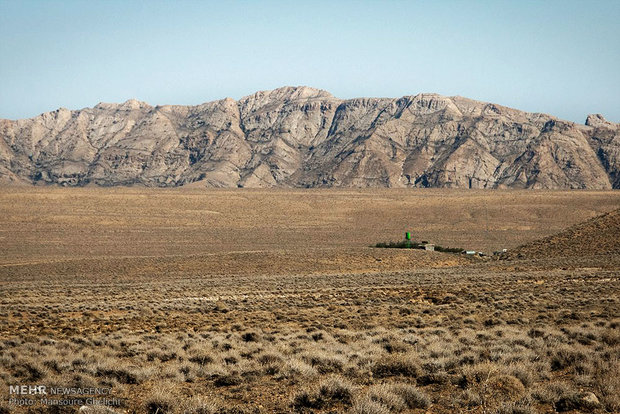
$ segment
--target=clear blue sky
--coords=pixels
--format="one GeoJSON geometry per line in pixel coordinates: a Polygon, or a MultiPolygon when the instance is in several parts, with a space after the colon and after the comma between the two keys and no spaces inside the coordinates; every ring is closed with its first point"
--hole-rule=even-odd
{"type": "Polygon", "coordinates": [[[0,118],[26,118],[61,107],[77,109],[103,102],[122,102],[132,97],[154,104],[196,104],[226,97],[239,98],[254,92],[289,85],[306,85],[324,89],[341,98],[368,96],[395,97],[427,92],[464,96],[535,112],[543,112],[581,123],[588,113],[601,113],[610,120],[620,123],[620,0],[462,1],[225,1],[200,2],[180,1],[0,1],[0,118]]]}

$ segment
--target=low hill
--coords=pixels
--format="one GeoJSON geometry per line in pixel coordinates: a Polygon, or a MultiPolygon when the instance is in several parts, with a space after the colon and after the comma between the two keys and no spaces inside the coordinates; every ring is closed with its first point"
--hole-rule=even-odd
{"type": "Polygon", "coordinates": [[[505,257],[509,259],[549,259],[565,257],[570,258],[602,256],[620,256],[620,209],[618,209],[573,226],[559,233],[521,246],[511,251],[505,257]]]}

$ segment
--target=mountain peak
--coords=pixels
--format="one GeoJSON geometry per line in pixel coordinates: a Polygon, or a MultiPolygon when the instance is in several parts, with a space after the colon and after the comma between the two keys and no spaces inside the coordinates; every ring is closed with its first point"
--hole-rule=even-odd
{"type": "Polygon", "coordinates": [[[151,108],[151,104],[131,98],[120,104],[118,103],[109,103],[101,102],[97,104],[94,108],[102,110],[115,110],[119,109],[124,110],[133,110],[147,108],[151,108]]]}
{"type": "Polygon", "coordinates": [[[151,107],[148,103],[141,101],[131,98],[133,99],[129,99],[122,104],[121,103],[120,108],[128,110],[140,109],[145,108],[149,108],[151,107]]]}
{"type": "Polygon", "coordinates": [[[599,114],[592,114],[588,115],[586,120],[585,125],[595,127],[613,127],[616,125],[615,124],[611,122],[606,120],[603,115],[599,114]]]}
{"type": "Polygon", "coordinates": [[[333,98],[333,96],[327,91],[306,86],[285,86],[276,89],[263,91],[259,91],[243,98],[241,100],[269,98],[275,100],[297,100],[319,98],[333,98]]]}

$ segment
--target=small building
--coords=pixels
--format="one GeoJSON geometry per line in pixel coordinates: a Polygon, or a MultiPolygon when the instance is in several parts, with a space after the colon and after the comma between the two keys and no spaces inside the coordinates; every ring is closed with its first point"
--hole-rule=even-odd
{"type": "Polygon", "coordinates": [[[466,251],[466,254],[469,255],[475,255],[476,253],[476,251],[473,251],[470,250],[466,251]]]}
{"type": "Polygon", "coordinates": [[[425,249],[425,250],[430,251],[434,251],[435,249],[435,245],[431,243],[428,243],[424,245],[425,249]]]}

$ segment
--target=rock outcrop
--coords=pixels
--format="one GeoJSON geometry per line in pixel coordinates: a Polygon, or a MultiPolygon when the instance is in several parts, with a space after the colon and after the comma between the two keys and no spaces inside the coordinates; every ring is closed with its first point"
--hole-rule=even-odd
{"type": "Polygon", "coordinates": [[[584,126],[542,114],[525,112],[459,97],[446,97],[435,94],[421,94],[394,99],[381,98],[339,99],[324,91],[306,87],[284,87],[273,91],[259,92],[236,101],[229,98],[196,106],[154,106],[134,100],[119,104],[99,104],[92,108],[71,111],[63,108],[25,120],[0,120],[0,182],[78,186],[93,184],[105,186],[121,185],[174,186],[189,184],[210,187],[449,187],[472,188],[620,188],[620,125],[609,122],[599,115],[590,115],[584,126]]]}
{"type": "Polygon", "coordinates": [[[596,153],[598,158],[609,177],[612,187],[616,189],[620,188],[620,124],[616,124],[608,121],[602,116],[597,114],[588,116],[585,124],[591,128],[585,131],[587,137],[588,135],[590,145],[596,153]]]}

